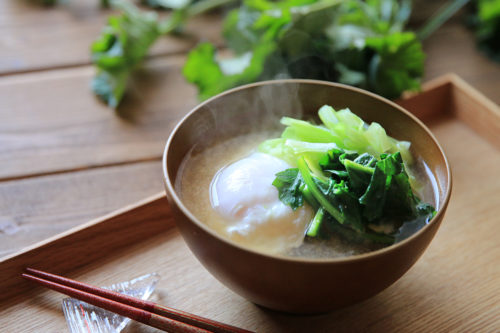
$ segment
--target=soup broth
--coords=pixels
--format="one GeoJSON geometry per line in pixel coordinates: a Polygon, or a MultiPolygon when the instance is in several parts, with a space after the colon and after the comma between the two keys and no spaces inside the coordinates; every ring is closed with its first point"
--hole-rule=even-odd
{"type": "MultiPolygon", "coordinates": [[[[184,159],[177,175],[175,187],[186,207],[201,221],[220,235],[245,246],[245,239],[241,237],[234,237],[227,234],[226,227],[231,221],[218,213],[213,207],[210,196],[211,184],[215,175],[224,167],[256,151],[259,144],[269,138],[276,137],[275,133],[261,133],[244,135],[218,142],[208,148],[200,149],[194,147],[184,159]]],[[[285,256],[315,258],[329,258],[342,257],[365,253],[382,248],[384,245],[371,243],[367,244],[362,244],[351,242],[339,236],[333,235],[329,240],[320,240],[307,237],[301,245],[278,253],[285,256]]],[[[412,172],[416,177],[421,186],[414,190],[423,201],[432,203],[436,206],[437,202],[433,188],[432,175],[428,171],[423,161],[415,160],[412,166],[412,172]]],[[[265,244],[256,251],[267,252],[265,244]]]]}

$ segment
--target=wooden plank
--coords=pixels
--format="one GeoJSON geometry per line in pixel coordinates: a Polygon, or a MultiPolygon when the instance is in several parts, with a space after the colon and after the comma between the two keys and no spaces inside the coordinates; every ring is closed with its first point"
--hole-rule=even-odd
{"type": "Polygon", "coordinates": [[[500,150],[500,107],[486,98],[476,90],[470,88],[470,86],[463,80],[457,76],[453,76],[453,80],[454,84],[452,93],[455,107],[454,111],[457,117],[469,125],[470,127],[479,132],[500,150]]]}
{"type": "Polygon", "coordinates": [[[180,70],[184,60],[182,56],[155,59],[145,68],[137,73],[134,83],[122,107],[116,112],[108,108],[94,97],[87,86],[94,70],[89,67],[55,70],[47,72],[11,76],[0,78],[0,175],[0,179],[7,179],[101,166],[156,159],[161,157],[164,145],[170,131],[174,124],[197,103],[195,88],[185,82],[180,70]]]}
{"type": "Polygon", "coordinates": [[[30,284],[19,283],[19,275],[25,267],[44,267],[51,270],[65,272],[72,268],[89,264],[99,259],[110,250],[119,250],[132,244],[142,242],[173,227],[173,223],[166,198],[162,191],[154,195],[89,222],[28,247],[20,252],[1,260],[3,282],[1,288],[2,293],[0,300],[6,300],[28,289],[30,284]],[[100,243],[89,246],[96,238],[101,238],[100,243]]]}
{"type": "Polygon", "coordinates": [[[101,168],[84,171],[36,178],[19,181],[11,181],[0,183],[0,258],[77,226],[88,221],[117,209],[136,202],[156,193],[163,191],[162,174],[160,162],[155,161],[116,167],[101,168]]]}
{"type": "Polygon", "coordinates": [[[500,148],[500,107],[487,98],[455,74],[446,74],[423,84],[424,94],[410,94],[404,99],[395,101],[424,121],[428,120],[431,121],[439,116],[454,115],[480,134],[498,148],[500,148]]]}
{"type": "MultiPolygon", "coordinates": [[[[118,113],[119,117],[95,99],[88,89],[88,84],[93,72],[92,68],[86,67],[10,76],[0,78],[0,162],[3,166],[0,170],[0,179],[9,179],[91,167],[117,164],[159,158],[164,142],[175,121],[197,103],[195,88],[184,81],[180,69],[185,60],[180,56],[152,60],[137,76],[129,95],[118,113]]],[[[427,77],[432,77],[450,69],[465,73],[465,78],[471,78],[489,93],[494,101],[500,102],[500,96],[496,93],[500,87],[500,67],[478,54],[469,33],[457,25],[452,25],[429,39],[426,49],[429,54],[427,77]],[[450,45],[449,40],[462,43],[453,50],[454,57],[449,62],[450,49],[441,45],[450,45]],[[463,59],[462,53],[469,55],[463,59]],[[474,80],[477,75],[481,81],[474,80]]]]}
{"type": "MultiPolygon", "coordinates": [[[[494,264],[500,257],[496,236],[500,230],[498,223],[498,194],[500,190],[500,180],[496,175],[500,156],[495,148],[457,118],[447,118],[431,127],[446,152],[453,169],[454,189],[445,219],[430,247],[413,268],[391,287],[367,301],[327,314],[316,316],[292,316],[273,312],[257,307],[231,292],[209,275],[193,257],[175,229],[161,233],[147,242],[138,243],[114,252],[105,251],[107,244],[99,239],[88,238],[85,244],[97,252],[107,254],[87,265],[75,268],[67,275],[87,282],[106,285],[154,271],[158,272],[163,278],[158,285],[155,301],[160,303],[261,332],[303,332],[307,331],[336,332],[495,332],[500,330],[500,266],[494,264]]],[[[21,332],[40,331],[62,331],[67,328],[59,306],[62,297],[53,292],[36,289],[13,297],[0,305],[0,327],[21,332]]],[[[128,332],[150,332],[141,325],[134,324],[128,332]]],[[[52,257],[46,254],[45,264],[52,257]]],[[[74,265],[70,260],[67,265],[74,265]]]]}
{"type": "Polygon", "coordinates": [[[446,73],[455,73],[468,83],[477,89],[483,94],[497,104],[500,104],[500,70],[500,65],[492,61],[477,50],[474,36],[472,31],[468,30],[463,23],[463,21],[457,20],[445,25],[427,39],[424,43],[424,49],[426,56],[424,82],[442,75],[446,73]]]}
{"type": "MultiPolygon", "coordinates": [[[[42,6],[35,1],[0,1],[0,56],[0,75],[11,73],[38,70],[49,68],[74,66],[90,63],[90,45],[96,39],[112,11],[99,8],[99,1],[73,0],[61,1],[58,5],[51,7],[42,6]]],[[[186,27],[187,38],[168,36],[160,38],[151,51],[151,55],[170,54],[185,52],[191,48],[198,40],[212,40],[220,44],[220,19],[218,15],[208,15],[193,19],[186,27]]]]}

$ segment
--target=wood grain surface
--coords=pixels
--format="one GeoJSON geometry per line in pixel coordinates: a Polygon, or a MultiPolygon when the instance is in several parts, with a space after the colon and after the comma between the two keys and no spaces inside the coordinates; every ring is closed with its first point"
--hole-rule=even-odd
{"type": "Polygon", "coordinates": [[[456,117],[461,120],[481,135],[500,150],[500,107],[487,98],[477,90],[473,88],[456,74],[447,74],[423,84],[424,94],[409,94],[406,99],[397,100],[396,102],[414,114],[422,120],[432,122],[439,116],[451,116],[456,117]]]}
{"type": "MultiPolygon", "coordinates": [[[[175,121],[197,103],[195,88],[184,81],[181,72],[185,52],[197,41],[208,39],[220,44],[220,17],[216,15],[197,18],[188,26],[184,38],[170,37],[161,38],[154,47],[148,60],[136,73],[129,93],[120,109],[116,112],[107,108],[90,93],[88,85],[94,69],[89,65],[89,46],[99,33],[110,11],[98,9],[98,1],[71,0],[54,7],[45,7],[33,0],[0,1],[0,171],[0,258],[114,210],[161,191],[160,158],[165,140],[175,121]]],[[[498,220],[499,213],[498,154],[498,124],[484,119],[469,111],[492,109],[490,102],[471,105],[466,101],[478,96],[455,95],[463,109],[450,109],[447,99],[460,90],[460,84],[455,84],[437,104],[460,116],[432,123],[432,129],[442,143],[453,166],[455,186],[449,212],[437,237],[420,262],[400,281],[380,295],[362,304],[324,316],[299,318],[267,312],[250,304],[225,289],[202,269],[187,250],[175,230],[161,233],[150,245],[140,243],[71,271],[72,276],[103,285],[137,276],[156,268],[164,277],[160,285],[160,302],[248,328],[260,327],[265,332],[306,331],[316,322],[317,331],[421,331],[500,332],[498,241],[484,238],[499,233],[498,220]],[[492,155],[495,160],[488,163],[484,157],[492,155]],[[469,125],[488,139],[478,136],[469,125]],[[489,129],[483,133],[485,123],[489,129]]],[[[473,36],[460,19],[454,19],[425,41],[426,63],[425,81],[453,71],[496,103],[500,103],[500,66],[477,51],[473,36]]],[[[58,302],[59,296],[37,290],[0,305],[0,331],[29,332],[66,332],[58,302]]],[[[416,2],[415,23],[417,27],[439,5],[424,0],[416,2]]],[[[128,332],[149,330],[132,325],[128,332]]]]}
{"type": "Polygon", "coordinates": [[[159,161],[139,163],[60,174],[14,181],[0,182],[0,249],[0,258],[20,250],[29,245],[33,244],[70,229],[75,226],[89,221],[97,216],[105,215],[111,210],[122,208],[124,202],[136,202],[163,190],[163,185],[161,179],[161,166],[159,161]],[[102,190],[104,182],[108,191],[113,191],[121,195],[110,195],[102,190]]]}
{"type": "Polygon", "coordinates": [[[446,73],[452,72],[458,75],[468,83],[477,89],[483,94],[497,104],[500,104],[499,84],[500,80],[500,64],[493,62],[477,50],[473,33],[465,27],[462,20],[458,20],[445,25],[434,34],[429,37],[424,43],[424,50],[426,56],[424,82],[446,73]]]}
{"type": "Polygon", "coordinates": [[[0,180],[19,178],[87,168],[159,159],[170,130],[179,119],[196,104],[196,92],[194,88],[186,84],[180,72],[180,67],[184,59],[181,56],[155,59],[149,63],[147,68],[137,73],[135,83],[118,114],[109,109],[90,94],[88,87],[89,81],[93,74],[93,69],[89,67],[53,70],[41,73],[31,73],[0,78],[0,120],[0,162],[3,166],[0,170],[0,180]],[[184,84],[184,89],[176,89],[184,84]]]}
{"type": "MultiPolygon", "coordinates": [[[[442,226],[428,249],[412,269],[393,285],[378,295],[364,302],[321,316],[294,316],[273,312],[254,305],[231,292],[215,280],[194,258],[175,229],[170,227],[167,206],[161,194],[141,206],[88,225],[10,258],[0,263],[0,271],[5,278],[0,294],[9,298],[0,304],[0,327],[23,332],[40,331],[57,332],[65,329],[65,321],[58,307],[62,297],[55,293],[37,288],[33,289],[16,274],[26,265],[39,265],[43,268],[50,267],[52,255],[55,265],[51,268],[55,273],[67,272],[70,277],[98,285],[106,285],[155,271],[162,276],[154,301],[214,319],[261,332],[497,332],[500,328],[500,254],[496,235],[500,232],[498,223],[500,183],[497,173],[500,160],[496,141],[492,142],[473,130],[455,111],[465,98],[449,99],[451,112],[430,120],[428,124],[445,151],[451,165],[454,183],[452,197],[442,226]],[[107,234],[117,229],[123,237],[108,238],[107,234]],[[133,229],[134,225],[145,225],[145,229],[133,229]],[[146,231],[153,225],[152,233],[146,231]],[[137,230],[143,231],[142,235],[137,235],[137,230]]],[[[135,323],[127,328],[128,332],[152,332],[150,328],[135,323]]],[[[407,101],[408,108],[417,110],[421,95],[407,101]]],[[[496,109],[490,111],[491,122],[496,121],[496,109]]],[[[445,95],[452,96],[438,86],[430,85],[445,95]]],[[[470,96],[483,98],[470,90],[470,96]]]]}
{"type": "Polygon", "coordinates": [[[61,274],[90,263],[101,258],[106,257],[109,252],[123,249],[123,248],[142,241],[147,241],[148,238],[173,227],[173,223],[164,194],[160,193],[149,198],[141,200],[134,204],[120,209],[110,214],[83,224],[76,228],[47,239],[12,256],[8,256],[1,261],[1,271],[3,279],[0,288],[0,301],[4,301],[27,290],[31,285],[27,283],[19,283],[19,276],[23,271],[25,267],[38,267],[43,270],[50,270],[61,274]]]}
{"type": "MultiPolygon", "coordinates": [[[[90,44],[96,39],[106,22],[108,17],[114,11],[101,9],[98,0],[91,1],[83,0],[59,1],[58,6],[43,6],[40,1],[23,0],[25,1],[0,1],[0,75],[23,72],[85,65],[90,63],[90,44]]],[[[185,28],[182,37],[170,36],[161,37],[151,50],[151,56],[167,55],[186,52],[200,40],[210,39],[220,45],[220,17],[216,15],[206,15],[192,19],[185,28]]]]}
{"type": "MultiPolygon", "coordinates": [[[[103,285],[133,277],[154,270],[164,277],[159,285],[160,302],[205,316],[262,332],[302,332],[306,330],[327,332],[333,330],[341,332],[364,331],[376,332],[399,331],[413,332],[418,331],[447,332],[453,331],[470,332],[494,332],[500,328],[500,293],[499,266],[491,264],[499,260],[497,244],[490,236],[493,231],[499,232],[496,221],[497,203],[491,200],[476,200],[487,196],[494,197],[500,190],[500,183],[491,181],[496,171],[487,160],[477,165],[462,163],[465,157],[462,151],[453,143],[458,139],[468,142],[468,146],[476,148],[470,158],[479,158],[485,154],[495,154],[495,149],[459,121],[449,120],[433,127],[452,164],[455,179],[464,181],[455,181],[454,193],[444,224],[423,258],[397,283],[376,297],[357,305],[324,316],[308,317],[295,317],[278,314],[258,308],[230,292],[213,279],[193,258],[177,233],[173,231],[158,236],[149,244],[139,244],[97,261],[72,275],[79,279],[103,285]],[[468,204],[471,199],[478,203],[472,210],[468,204]],[[482,168],[481,176],[470,177],[478,172],[476,168],[482,168]]],[[[56,332],[66,328],[58,306],[60,297],[53,293],[39,292],[16,299],[17,303],[3,312],[0,318],[2,327],[15,328],[17,323],[24,322],[23,327],[16,326],[20,331],[41,330],[56,332]]],[[[134,331],[143,331],[137,324],[134,331]]],[[[498,155],[494,162],[500,163],[498,155]]]]}

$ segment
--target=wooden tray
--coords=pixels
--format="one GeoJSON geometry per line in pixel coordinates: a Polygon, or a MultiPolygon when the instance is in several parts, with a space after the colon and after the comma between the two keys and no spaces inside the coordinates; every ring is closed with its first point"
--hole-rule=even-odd
{"type": "MultiPolygon", "coordinates": [[[[19,277],[24,267],[29,266],[47,270],[98,285],[108,285],[154,271],[162,276],[154,297],[157,302],[225,322],[261,332],[350,332],[361,331],[384,332],[393,331],[422,332],[476,331],[491,332],[500,331],[500,249],[498,240],[500,232],[500,176],[500,109],[455,75],[447,75],[425,84],[422,93],[400,101],[402,105],[416,114],[427,123],[442,145],[453,168],[454,188],[447,215],[436,237],[424,255],[411,270],[392,286],[375,297],[356,305],[320,316],[294,316],[272,312],[255,306],[224,287],[207,272],[192,255],[175,228],[164,194],[160,193],[150,198],[35,245],[0,261],[0,330],[7,332],[59,332],[68,330],[60,307],[62,296],[33,286],[19,277]]],[[[152,329],[133,322],[125,331],[144,332],[152,329]]]]}

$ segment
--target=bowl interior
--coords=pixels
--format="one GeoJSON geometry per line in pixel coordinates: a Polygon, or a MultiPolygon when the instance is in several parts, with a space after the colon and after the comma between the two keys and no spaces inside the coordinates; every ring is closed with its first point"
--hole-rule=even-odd
{"type": "MultiPolygon", "coordinates": [[[[279,123],[280,117],[287,116],[308,119],[315,118],[320,107],[327,104],[337,109],[348,108],[368,123],[375,121],[382,125],[390,136],[411,142],[411,151],[416,160],[423,160],[436,181],[435,187],[435,205],[438,210],[442,207],[449,193],[450,176],[448,164],[442,150],[431,132],[415,117],[397,105],[381,97],[359,89],[328,82],[308,80],[282,80],[262,82],[237,88],[217,96],[199,105],[181,121],[172,134],[165,151],[165,160],[169,161],[164,167],[167,183],[174,184],[182,161],[191,149],[201,150],[221,140],[248,133],[283,128],[279,123]]],[[[177,201],[186,211],[177,194],[177,201]]]]}

